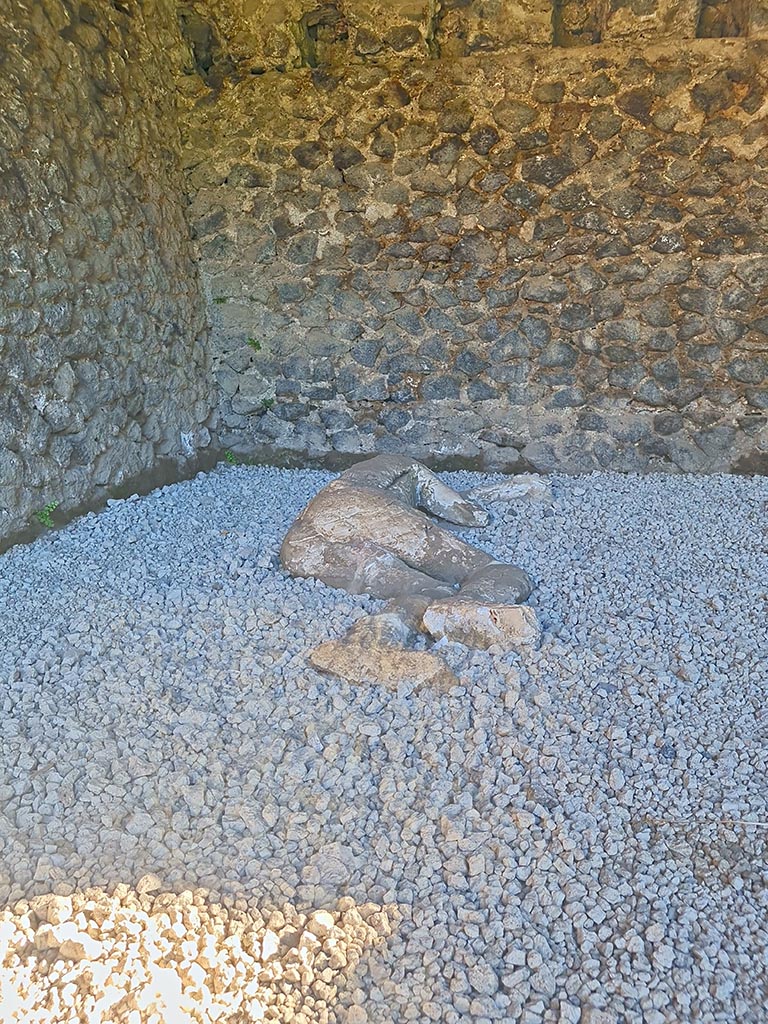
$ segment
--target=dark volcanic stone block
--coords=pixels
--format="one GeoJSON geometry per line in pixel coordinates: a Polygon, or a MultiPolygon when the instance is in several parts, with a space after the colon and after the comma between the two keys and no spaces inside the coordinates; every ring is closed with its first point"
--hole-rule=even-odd
{"type": "Polygon", "coordinates": [[[299,165],[305,168],[314,170],[318,167],[326,160],[328,153],[325,143],[319,142],[307,142],[297,145],[292,151],[293,156],[299,165]]]}
{"type": "Polygon", "coordinates": [[[342,143],[334,148],[333,153],[333,163],[336,168],[342,171],[363,162],[365,158],[361,151],[349,143],[342,143]]]}
{"type": "Polygon", "coordinates": [[[543,185],[550,188],[559,183],[575,171],[576,166],[567,155],[553,156],[538,155],[524,161],[522,165],[522,176],[524,180],[543,185]]]}

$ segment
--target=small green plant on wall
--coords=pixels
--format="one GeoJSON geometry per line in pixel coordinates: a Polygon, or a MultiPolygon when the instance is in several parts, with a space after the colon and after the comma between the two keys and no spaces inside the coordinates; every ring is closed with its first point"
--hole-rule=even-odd
{"type": "Polygon", "coordinates": [[[227,296],[219,296],[213,298],[213,302],[216,304],[222,304],[226,302],[228,298],[227,296]]]}
{"type": "Polygon", "coordinates": [[[59,503],[58,501],[51,501],[42,509],[36,512],[35,515],[41,525],[51,529],[54,525],[52,517],[53,511],[58,507],[59,503]]]}
{"type": "Polygon", "coordinates": [[[224,454],[224,458],[227,463],[231,465],[237,465],[237,460],[234,454],[231,450],[227,450],[224,454]]]}
{"type": "Polygon", "coordinates": [[[262,346],[260,342],[256,339],[252,338],[247,338],[247,345],[251,347],[255,352],[261,351],[262,346]]]}

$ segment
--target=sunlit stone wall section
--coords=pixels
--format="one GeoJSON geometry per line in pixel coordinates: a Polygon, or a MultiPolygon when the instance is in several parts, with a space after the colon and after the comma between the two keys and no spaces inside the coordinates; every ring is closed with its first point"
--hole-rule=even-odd
{"type": "Polygon", "coordinates": [[[699,26],[694,2],[635,2],[598,5],[594,45],[553,45],[552,7],[546,44],[500,42],[489,25],[484,52],[475,52],[471,25],[481,5],[441,5],[441,18],[463,23],[464,55],[397,58],[384,45],[365,61],[349,50],[354,4],[324,63],[258,73],[236,59],[215,89],[191,67],[181,82],[187,105],[183,156],[190,198],[189,217],[207,293],[224,444],[245,451],[272,449],[310,455],[398,450],[424,459],[459,454],[490,468],[681,470],[766,469],[768,389],[768,149],[766,83],[768,43],[760,38],[695,38],[699,26]]]}

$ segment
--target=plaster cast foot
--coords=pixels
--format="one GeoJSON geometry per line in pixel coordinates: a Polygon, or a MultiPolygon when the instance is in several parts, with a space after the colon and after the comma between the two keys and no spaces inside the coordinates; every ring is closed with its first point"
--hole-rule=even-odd
{"type": "Polygon", "coordinates": [[[433,473],[420,464],[416,464],[418,488],[417,507],[445,521],[456,525],[468,527],[485,527],[490,521],[490,516],[487,510],[466,495],[462,495],[446,485],[433,473]]]}
{"type": "Polygon", "coordinates": [[[487,525],[490,517],[487,511],[470,496],[457,492],[442,482],[437,475],[422,464],[406,456],[387,454],[377,456],[354,465],[343,474],[341,478],[347,486],[363,487],[367,489],[384,490],[396,495],[405,505],[423,510],[440,519],[460,526],[479,527],[487,525]]]}
{"type": "Polygon", "coordinates": [[[549,481],[540,476],[531,474],[520,474],[498,483],[482,485],[472,489],[466,493],[466,497],[473,501],[492,503],[524,500],[552,502],[552,490],[549,481]]]}
{"type": "Polygon", "coordinates": [[[473,648],[486,649],[494,645],[511,648],[539,643],[541,631],[535,611],[528,606],[478,601],[463,598],[460,594],[455,597],[441,600],[430,604],[423,615],[422,624],[426,632],[436,640],[445,639],[473,648]]]}

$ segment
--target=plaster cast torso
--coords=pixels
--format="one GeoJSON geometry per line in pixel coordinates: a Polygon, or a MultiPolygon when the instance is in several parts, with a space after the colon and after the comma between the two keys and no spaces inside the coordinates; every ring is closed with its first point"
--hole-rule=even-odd
{"type": "Polygon", "coordinates": [[[402,457],[385,455],[354,466],[318,493],[297,519],[285,539],[281,551],[281,562],[293,575],[317,577],[332,586],[385,599],[408,594],[447,595],[474,572],[493,561],[492,557],[468,544],[422,512],[422,508],[447,521],[464,526],[487,525],[488,513],[441,483],[435,475],[415,461],[402,457]]]}

